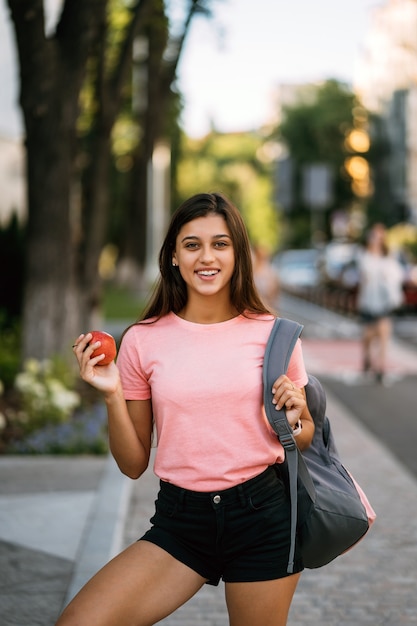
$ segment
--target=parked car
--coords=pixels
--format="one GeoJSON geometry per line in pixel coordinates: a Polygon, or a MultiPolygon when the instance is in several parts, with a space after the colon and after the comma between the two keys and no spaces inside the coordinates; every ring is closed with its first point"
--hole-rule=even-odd
{"type": "Polygon", "coordinates": [[[318,265],[319,259],[319,251],[315,249],[291,249],[280,252],[273,258],[273,264],[278,273],[281,286],[290,290],[296,291],[300,291],[318,286],[320,282],[320,274],[318,265]]]}
{"type": "Polygon", "coordinates": [[[358,270],[357,263],[359,254],[361,249],[358,244],[346,242],[332,241],[326,245],[321,255],[320,262],[320,266],[322,278],[325,283],[337,284],[347,288],[354,288],[358,283],[358,270]]]}

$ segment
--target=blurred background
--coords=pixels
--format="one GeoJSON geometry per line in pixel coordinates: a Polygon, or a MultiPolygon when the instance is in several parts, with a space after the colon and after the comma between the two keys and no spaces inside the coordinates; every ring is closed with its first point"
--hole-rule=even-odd
{"type": "Polygon", "coordinates": [[[261,247],[270,258],[282,291],[352,316],[356,315],[357,259],[367,228],[378,221],[386,226],[390,250],[404,265],[404,303],[397,315],[416,316],[417,305],[417,0],[353,0],[343,6],[333,0],[257,0],[85,0],[81,3],[58,0],[20,2],[5,0],[0,5],[0,335],[0,423],[3,447],[46,421],[64,422],[85,399],[72,378],[71,344],[82,329],[123,327],[137,318],[157,275],[157,256],[170,214],[187,197],[197,192],[219,190],[231,197],[244,216],[254,249],[261,247]],[[41,404],[41,417],[33,417],[41,404]]]}

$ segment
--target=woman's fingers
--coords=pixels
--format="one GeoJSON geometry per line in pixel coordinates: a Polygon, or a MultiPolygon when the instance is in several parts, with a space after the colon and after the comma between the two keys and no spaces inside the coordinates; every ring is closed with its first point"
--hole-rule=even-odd
{"type": "Polygon", "coordinates": [[[297,388],[287,376],[283,375],[278,378],[275,382],[272,389],[273,397],[272,401],[276,408],[276,410],[281,410],[284,406],[287,412],[287,417],[296,423],[304,409],[306,404],[305,397],[301,389],[297,388]],[[292,412],[289,415],[288,411],[292,412]]]}

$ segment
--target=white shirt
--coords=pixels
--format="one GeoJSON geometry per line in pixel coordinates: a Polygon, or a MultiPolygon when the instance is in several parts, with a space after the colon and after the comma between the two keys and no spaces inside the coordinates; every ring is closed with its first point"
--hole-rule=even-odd
{"type": "Polygon", "coordinates": [[[365,251],[361,257],[359,263],[359,270],[360,276],[359,281],[358,310],[374,314],[378,314],[389,313],[400,306],[403,300],[403,292],[402,287],[404,276],[402,268],[399,262],[391,256],[381,256],[365,251]]]}

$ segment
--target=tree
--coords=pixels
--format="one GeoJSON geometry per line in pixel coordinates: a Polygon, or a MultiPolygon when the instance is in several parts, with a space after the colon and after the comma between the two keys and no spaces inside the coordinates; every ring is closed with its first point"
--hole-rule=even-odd
{"type": "MultiPolygon", "coordinates": [[[[28,200],[28,218],[23,315],[23,357],[43,358],[55,354],[67,355],[71,341],[78,333],[80,328],[89,329],[100,299],[98,259],[107,235],[108,208],[107,204],[111,135],[130,77],[133,41],[150,18],[155,2],[151,0],[123,1],[128,17],[116,46],[111,49],[111,28],[108,11],[116,0],[84,0],[80,2],[65,1],[54,32],[46,36],[43,0],[7,0],[15,33],[20,72],[20,101],[25,129],[28,200]],[[88,136],[80,144],[77,124],[80,118],[80,96],[89,78],[94,104],[88,136]],[[109,65],[108,60],[112,50],[114,55],[109,65]]],[[[204,5],[203,0],[189,0],[189,17],[204,5]]],[[[173,79],[175,71],[163,81],[164,89],[157,92],[162,99],[167,96],[167,81],[173,79]]]]}
{"type": "Polygon", "coordinates": [[[305,167],[314,164],[327,164],[332,171],[332,201],[325,209],[327,216],[334,208],[345,208],[356,198],[351,184],[352,180],[345,167],[345,161],[350,152],[345,141],[355,126],[355,110],[358,106],[357,97],[347,86],[334,80],[328,80],[322,85],[308,88],[293,105],[284,106],[282,120],[275,134],[286,146],[294,164],[295,173],[293,181],[292,194],[294,199],[291,220],[298,223],[298,233],[303,235],[298,240],[295,232],[293,244],[306,245],[309,237],[310,208],[307,204],[303,192],[303,172],[305,167]]]}
{"type": "Polygon", "coordinates": [[[215,190],[223,192],[232,198],[241,211],[246,223],[252,244],[261,244],[272,252],[277,249],[281,233],[276,208],[273,203],[272,174],[272,163],[265,138],[261,133],[219,133],[213,130],[205,137],[200,139],[183,138],[184,147],[182,157],[178,167],[177,205],[188,197],[203,190],[211,191],[215,190]]]}
{"type": "Polygon", "coordinates": [[[76,146],[76,126],[79,110],[79,95],[84,80],[88,58],[100,35],[100,28],[105,16],[106,0],[85,0],[79,3],[65,2],[55,32],[50,36],[45,35],[45,14],[42,0],[8,0],[14,28],[20,68],[20,103],[23,115],[25,131],[28,201],[28,216],[23,321],[23,356],[35,356],[42,358],[54,353],[64,353],[79,327],[74,243],[76,216],[74,189],[76,146]]]}
{"type": "Polygon", "coordinates": [[[108,18],[102,22],[99,36],[90,58],[90,79],[89,86],[92,91],[93,111],[86,135],[83,142],[84,166],[81,170],[81,224],[77,263],[79,322],[81,328],[90,328],[101,302],[101,283],[98,273],[99,256],[106,240],[109,215],[109,178],[111,158],[111,133],[123,103],[126,86],[131,79],[132,51],[135,38],[145,27],[147,22],[152,18],[154,0],[139,1],[130,7],[125,7],[115,0],[111,0],[108,18]],[[112,23],[112,17],[118,14],[124,16],[123,24],[112,23]]]}
{"type": "Polygon", "coordinates": [[[167,140],[171,144],[173,131],[177,127],[176,120],[180,109],[179,102],[180,97],[174,86],[177,68],[192,21],[195,16],[211,17],[210,0],[188,0],[183,21],[178,25],[175,33],[170,33],[167,17],[164,11],[164,1],[154,0],[151,15],[142,33],[147,43],[147,50],[144,56],[142,70],[145,75],[146,92],[145,97],[146,105],[136,111],[138,124],[142,130],[142,141],[138,142],[133,155],[133,164],[126,225],[124,233],[123,250],[124,259],[140,273],[145,263],[146,243],[148,187],[149,180],[148,171],[154,148],[158,140],[167,140]]]}

